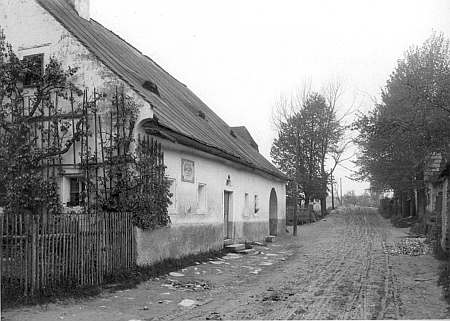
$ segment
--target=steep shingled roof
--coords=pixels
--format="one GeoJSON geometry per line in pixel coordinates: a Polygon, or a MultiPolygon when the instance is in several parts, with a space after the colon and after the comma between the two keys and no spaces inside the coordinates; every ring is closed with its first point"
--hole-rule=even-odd
{"type": "Polygon", "coordinates": [[[78,16],[77,12],[64,0],[35,0],[60,23],[108,68],[133,88],[144,99],[152,105],[159,125],[173,132],[217,151],[238,163],[257,169],[281,179],[286,179],[286,176],[275,167],[256,150],[248,147],[248,143],[238,135],[234,135],[232,129],[191,91],[184,85],[169,74],[153,61],[114,33],[92,19],[88,21],[78,16]]]}

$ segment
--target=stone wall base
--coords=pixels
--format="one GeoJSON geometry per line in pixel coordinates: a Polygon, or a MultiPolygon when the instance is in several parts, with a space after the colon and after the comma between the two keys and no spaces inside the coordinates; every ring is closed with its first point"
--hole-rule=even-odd
{"type": "Polygon", "coordinates": [[[223,246],[223,229],[222,224],[190,224],[186,225],[176,225],[152,231],[145,231],[136,227],[137,265],[150,265],[167,258],[179,258],[190,254],[194,254],[211,250],[220,250],[223,246]]]}
{"type": "Polygon", "coordinates": [[[271,235],[281,235],[285,234],[286,228],[286,219],[278,219],[274,218],[273,220],[272,218],[269,220],[271,235]]]}

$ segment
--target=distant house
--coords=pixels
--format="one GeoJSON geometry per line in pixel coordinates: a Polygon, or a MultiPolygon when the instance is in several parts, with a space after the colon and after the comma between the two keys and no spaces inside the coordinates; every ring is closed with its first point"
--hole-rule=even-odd
{"type": "Polygon", "coordinates": [[[441,246],[446,252],[450,252],[450,219],[449,221],[450,214],[449,205],[450,199],[449,195],[450,191],[449,181],[450,177],[450,167],[448,155],[444,153],[440,152],[431,155],[429,164],[424,174],[424,181],[427,192],[427,201],[426,208],[429,213],[433,213],[436,217],[436,219],[441,220],[442,226],[442,231],[441,246]]]}
{"type": "MultiPolygon", "coordinates": [[[[0,5],[0,27],[4,29],[7,40],[21,59],[36,55],[42,58],[42,63],[46,64],[52,55],[62,62],[62,68],[80,67],[73,81],[81,88],[94,89],[111,97],[117,85],[125,88],[126,94],[134,99],[140,107],[134,134],[150,135],[159,141],[165,154],[166,174],[171,181],[172,203],[169,209],[172,223],[170,227],[149,232],[137,230],[138,264],[150,263],[165,257],[175,257],[204,250],[223,247],[224,238],[239,241],[261,240],[270,234],[275,235],[285,232],[285,191],[286,177],[258,152],[258,146],[245,127],[230,127],[183,84],[166,72],[162,67],[114,33],[90,18],[89,0],[1,0],[0,5]]],[[[70,196],[74,189],[68,175],[60,178],[61,202],[70,206],[70,196]]],[[[65,169],[72,176],[77,174],[77,167],[65,169]]],[[[99,103],[100,115],[108,107],[99,103]]]]}

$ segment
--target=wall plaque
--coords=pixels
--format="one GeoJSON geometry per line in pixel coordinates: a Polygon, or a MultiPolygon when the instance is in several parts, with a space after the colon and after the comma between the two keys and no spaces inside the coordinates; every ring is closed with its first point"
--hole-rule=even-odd
{"type": "Polygon", "coordinates": [[[194,183],[195,176],[195,172],[194,161],[189,160],[185,159],[182,159],[181,168],[181,177],[182,181],[190,182],[194,183]]]}

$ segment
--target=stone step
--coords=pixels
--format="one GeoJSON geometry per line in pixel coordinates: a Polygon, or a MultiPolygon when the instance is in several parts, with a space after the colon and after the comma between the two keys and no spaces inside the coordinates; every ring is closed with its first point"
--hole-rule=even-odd
{"type": "Polygon", "coordinates": [[[246,248],[245,244],[231,244],[233,245],[229,245],[224,248],[228,249],[230,252],[234,252],[235,253],[239,251],[245,250],[246,248]]]}
{"type": "Polygon", "coordinates": [[[224,246],[232,245],[233,244],[233,240],[231,239],[225,239],[224,242],[224,246]]]}
{"type": "Polygon", "coordinates": [[[269,235],[266,239],[266,242],[271,243],[275,242],[275,236],[270,235],[270,237],[269,235]]]}
{"type": "Polygon", "coordinates": [[[239,251],[236,253],[243,254],[249,254],[256,251],[255,249],[246,249],[244,250],[239,251]]]}
{"type": "Polygon", "coordinates": [[[261,242],[253,242],[250,244],[254,245],[259,246],[265,246],[265,244],[261,242]]]}

